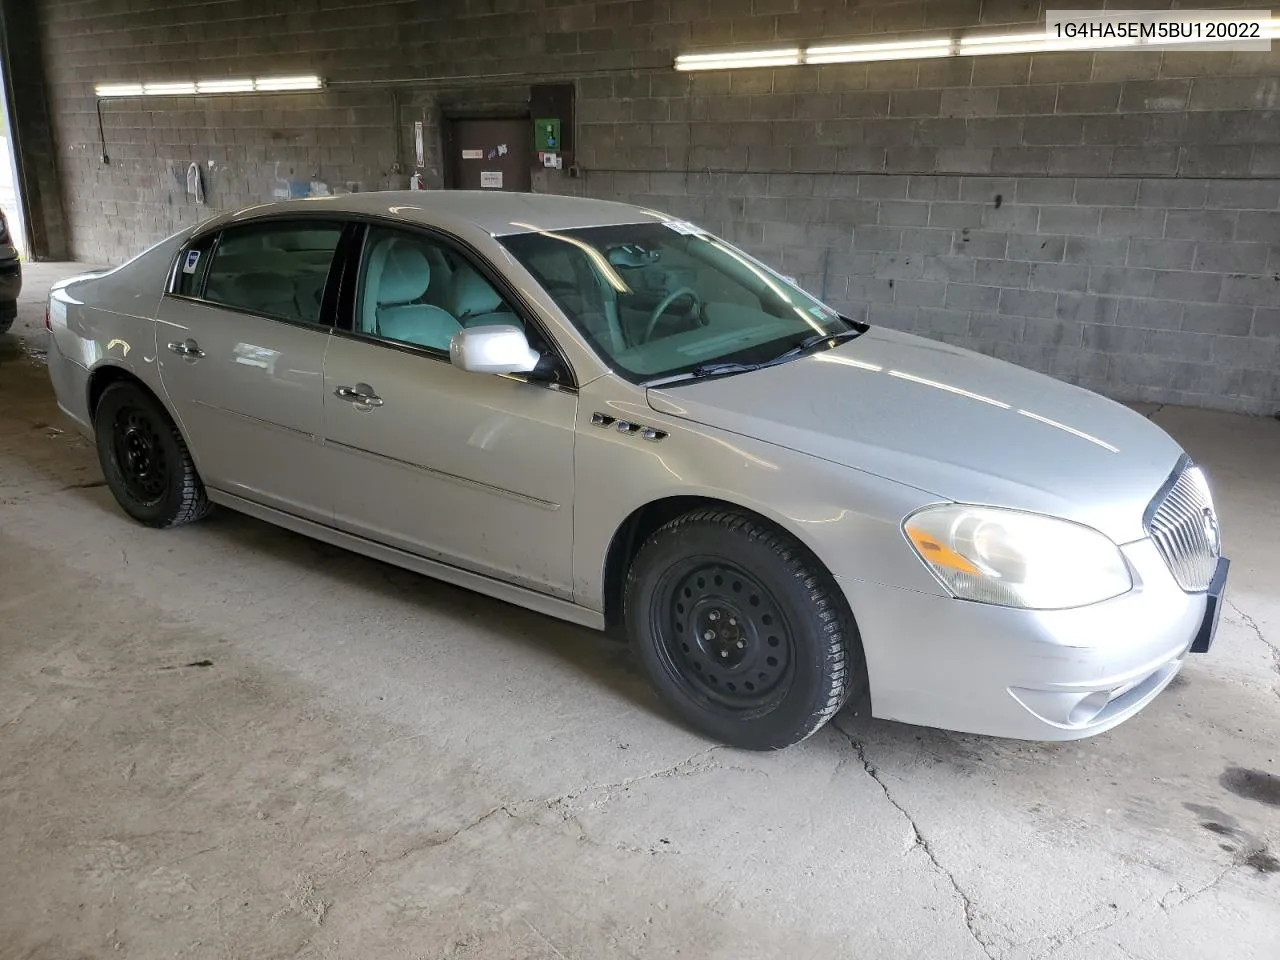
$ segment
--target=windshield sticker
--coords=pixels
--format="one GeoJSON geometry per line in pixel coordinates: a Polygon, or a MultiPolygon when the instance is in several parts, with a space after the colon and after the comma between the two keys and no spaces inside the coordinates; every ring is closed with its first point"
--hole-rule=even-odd
{"type": "Polygon", "coordinates": [[[183,274],[194,274],[196,270],[201,254],[201,250],[190,250],[187,255],[183,270],[183,274]]]}
{"type": "Polygon", "coordinates": [[[664,225],[668,228],[682,235],[689,236],[696,236],[706,234],[705,230],[689,222],[680,220],[665,220],[664,225]]]}

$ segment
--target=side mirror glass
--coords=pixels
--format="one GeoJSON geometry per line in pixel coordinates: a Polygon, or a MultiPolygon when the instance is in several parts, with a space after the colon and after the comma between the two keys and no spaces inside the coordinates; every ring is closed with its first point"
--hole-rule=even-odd
{"type": "Polygon", "coordinates": [[[540,355],[531,348],[524,334],[519,328],[509,325],[487,325],[463,329],[454,334],[450,344],[450,360],[453,365],[465,371],[491,374],[532,373],[539,363],[540,355]]]}

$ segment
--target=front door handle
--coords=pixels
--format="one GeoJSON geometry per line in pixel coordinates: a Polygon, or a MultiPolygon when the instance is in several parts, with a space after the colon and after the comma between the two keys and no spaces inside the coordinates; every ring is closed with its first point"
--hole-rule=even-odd
{"type": "Polygon", "coordinates": [[[373,388],[369,384],[359,383],[355,387],[341,386],[337,387],[334,392],[336,396],[358,406],[377,407],[382,406],[384,401],[373,392],[373,388]]]}
{"type": "Polygon", "coordinates": [[[188,338],[187,340],[179,342],[179,341],[170,342],[166,345],[170,351],[185,358],[198,359],[206,355],[200,348],[198,344],[195,340],[188,338]]]}

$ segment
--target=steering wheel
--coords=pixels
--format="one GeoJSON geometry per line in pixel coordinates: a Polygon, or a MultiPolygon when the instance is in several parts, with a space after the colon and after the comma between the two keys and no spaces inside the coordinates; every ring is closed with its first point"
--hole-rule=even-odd
{"type": "Polygon", "coordinates": [[[689,287],[680,287],[663,298],[650,315],[644,333],[643,342],[647,342],[651,337],[659,319],[672,304],[685,297],[692,298],[691,309],[701,307],[701,301],[697,293],[689,287]]]}

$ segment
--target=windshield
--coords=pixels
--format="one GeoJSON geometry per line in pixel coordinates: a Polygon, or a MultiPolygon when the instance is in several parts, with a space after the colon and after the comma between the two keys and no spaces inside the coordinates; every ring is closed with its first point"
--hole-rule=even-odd
{"type": "Polygon", "coordinates": [[[500,238],[512,255],[527,268],[610,366],[633,383],[690,372],[715,363],[755,364],[768,362],[811,338],[840,334],[859,328],[732,245],[685,223],[668,221],[521,234],[500,238]]]}

